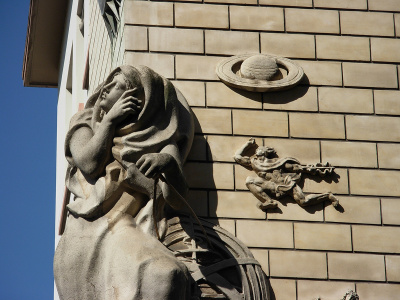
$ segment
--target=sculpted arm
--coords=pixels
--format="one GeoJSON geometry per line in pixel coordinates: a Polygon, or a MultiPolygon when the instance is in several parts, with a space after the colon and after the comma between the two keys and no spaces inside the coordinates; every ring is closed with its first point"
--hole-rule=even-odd
{"type": "MultiPolygon", "coordinates": [[[[70,142],[70,148],[73,159],[77,167],[81,170],[83,174],[92,178],[96,178],[103,172],[111,151],[112,141],[115,131],[115,127],[129,115],[135,115],[139,113],[141,101],[131,95],[137,91],[137,87],[133,89],[124,91],[115,103],[111,103],[112,107],[107,108],[108,111],[101,122],[95,133],[88,127],[82,127],[75,131],[70,142]]],[[[109,88],[110,89],[115,86],[115,84],[109,88]]]]}
{"type": "Polygon", "coordinates": [[[104,170],[107,160],[108,160],[113,138],[115,127],[110,121],[103,120],[95,134],[93,132],[89,127],[82,127],[76,130],[72,136],[70,142],[70,150],[76,166],[80,169],[83,174],[92,178],[98,177],[104,170]]]}
{"type": "Polygon", "coordinates": [[[175,144],[168,144],[161,152],[160,154],[167,153],[173,157],[174,159],[171,160],[171,163],[168,167],[164,169],[164,173],[168,179],[170,177],[170,182],[178,191],[182,196],[186,196],[188,191],[188,187],[186,183],[186,180],[183,174],[182,166],[183,164],[180,159],[180,156],[178,146],[175,144]]]}
{"type": "Polygon", "coordinates": [[[251,165],[250,157],[246,156],[244,156],[244,153],[252,148],[256,148],[257,146],[254,139],[252,137],[250,140],[245,143],[242,147],[237,150],[233,158],[238,163],[246,167],[252,166],[251,165]]]}

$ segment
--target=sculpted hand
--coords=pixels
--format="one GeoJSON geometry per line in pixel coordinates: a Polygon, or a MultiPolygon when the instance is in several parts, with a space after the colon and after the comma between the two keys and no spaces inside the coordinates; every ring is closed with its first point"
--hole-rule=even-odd
{"type": "Polygon", "coordinates": [[[300,165],[296,164],[286,163],[285,166],[286,169],[290,171],[294,171],[296,172],[300,170],[300,165]]]}
{"type": "Polygon", "coordinates": [[[254,149],[258,147],[258,145],[256,143],[254,138],[250,138],[246,143],[245,145],[245,149],[248,150],[254,149]]]}
{"type": "Polygon", "coordinates": [[[136,164],[139,169],[146,177],[153,178],[171,168],[174,164],[175,160],[172,155],[165,153],[152,153],[148,154],[145,154],[138,160],[136,164]]]}
{"type": "Polygon", "coordinates": [[[137,92],[137,88],[133,88],[135,89],[128,90],[123,93],[119,99],[118,99],[104,118],[111,122],[113,124],[118,124],[130,115],[138,115],[141,110],[141,105],[142,101],[131,95],[137,92]]]}
{"type": "MultiPolygon", "coordinates": [[[[154,194],[154,180],[148,178],[143,175],[135,164],[132,164],[127,170],[127,175],[125,179],[125,180],[129,185],[133,189],[145,194],[150,198],[154,197],[153,192],[154,194]]],[[[160,188],[157,188],[156,194],[156,198],[158,198],[162,192],[160,188]]]]}

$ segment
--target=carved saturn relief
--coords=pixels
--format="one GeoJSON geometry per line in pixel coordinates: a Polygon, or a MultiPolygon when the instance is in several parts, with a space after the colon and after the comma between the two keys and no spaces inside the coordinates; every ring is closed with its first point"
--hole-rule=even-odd
{"type": "Polygon", "coordinates": [[[304,75],[302,68],[290,60],[282,57],[272,55],[262,54],[253,55],[249,54],[243,54],[227,58],[220,62],[216,68],[216,72],[221,81],[230,86],[237,88],[255,92],[264,92],[282,90],[291,88],[298,84],[304,75]]]}

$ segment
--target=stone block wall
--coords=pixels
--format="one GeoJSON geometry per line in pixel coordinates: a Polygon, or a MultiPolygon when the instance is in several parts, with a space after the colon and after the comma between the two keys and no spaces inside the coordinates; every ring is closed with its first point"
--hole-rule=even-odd
{"type": "Polygon", "coordinates": [[[189,200],[198,214],[220,224],[248,245],[268,276],[277,300],[341,299],[348,289],[356,290],[362,300],[377,299],[398,299],[400,292],[400,95],[399,87],[400,37],[400,0],[238,0],[142,1],[124,0],[124,62],[133,65],[147,65],[171,80],[186,97],[196,118],[196,136],[185,170],[191,188],[189,200]],[[289,199],[284,199],[278,208],[265,214],[255,206],[257,200],[245,187],[245,179],[251,172],[234,163],[232,156],[239,147],[252,136],[258,143],[274,147],[280,157],[296,157],[303,163],[329,162],[337,167],[334,179],[318,180],[306,179],[303,190],[309,194],[331,191],[337,195],[344,210],[340,212],[327,203],[308,208],[302,208],[289,199]],[[215,73],[216,64],[225,57],[243,53],[267,53],[291,58],[303,67],[306,76],[300,85],[288,91],[269,93],[252,93],[229,88],[219,81],[215,73]]]}

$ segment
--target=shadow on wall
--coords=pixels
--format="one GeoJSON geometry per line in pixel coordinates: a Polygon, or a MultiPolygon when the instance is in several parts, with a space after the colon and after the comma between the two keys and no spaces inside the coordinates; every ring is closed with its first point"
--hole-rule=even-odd
{"type": "Polygon", "coordinates": [[[286,104],[290,103],[301,98],[306,95],[309,89],[309,85],[301,85],[286,91],[272,92],[264,93],[263,96],[263,100],[264,104],[268,104],[272,106],[286,104]]]}
{"type": "MultiPolygon", "coordinates": [[[[190,190],[188,201],[199,217],[208,217],[211,222],[220,225],[219,219],[215,218],[218,205],[218,197],[216,181],[219,182],[219,178],[216,178],[215,167],[220,164],[225,164],[224,162],[220,163],[219,162],[213,163],[212,155],[212,151],[204,134],[197,117],[193,114],[195,126],[195,136],[193,145],[186,164],[184,170],[190,190]],[[212,192],[212,202],[210,198],[212,192]]],[[[252,93],[235,89],[230,89],[244,97],[272,106],[286,104],[302,98],[306,95],[310,87],[307,85],[301,85],[291,90],[275,93],[266,93],[262,95],[259,93],[252,93]]],[[[329,176],[323,177],[315,176],[304,174],[298,184],[303,189],[305,180],[311,180],[317,182],[337,183],[340,178],[340,174],[334,173],[329,176]]],[[[305,210],[308,214],[313,214],[324,209],[324,205],[329,205],[326,203],[321,203],[306,207],[298,207],[298,209],[305,210]]],[[[228,248],[225,241],[219,238],[218,231],[215,236],[212,232],[212,237],[216,239],[216,243],[223,246],[222,252],[229,253],[228,248]]],[[[292,198],[287,196],[279,199],[280,204],[284,207],[297,203],[292,198]]],[[[282,209],[278,207],[273,209],[268,209],[267,214],[283,214],[282,209]]],[[[244,278],[231,278],[228,276],[230,282],[240,287],[238,280],[243,282],[244,278]]],[[[269,287],[269,295],[266,299],[271,300],[275,299],[274,291],[269,287]]],[[[306,77],[301,84],[307,84],[308,80],[306,77]]],[[[344,209],[340,206],[336,208],[343,213],[344,209]]],[[[239,259],[232,257],[225,257],[225,259],[239,259]]],[[[235,151],[237,149],[232,149],[232,156],[235,151]]],[[[248,174],[254,176],[254,171],[248,174]]],[[[268,286],[271,287],[267,278],[268,286]]],[[[272,147],[275,145],[267,145],[272,147]]],[[[184,228],[185,232],[188,229],[184,228]]]]}
{"type": "MultiPolygon", "coordinates": [[[[186,217],[181,217],[180,223],[182,227],[183,235],[192,239],[191,248],[184,250],[191,253],[191,260],[195,259],[199,267],[200,271],[192,274],[197,282],[197,296],[202,299],[218,298],[225,299],[251,299],[270,300],[270,286],[269,281],[264,272],[254,259],[251,253],[244,244],[227,231],[219,227],[215,227],[213,224],[220,225],[218,219],[201,220],[202,228],[194,219],[190,220],[186,217]],[[198,280],[197,276],[199,272],[204,274],[204,278],[198,280]],[[207,239],[201,230],[203,228],[207,233],[207,239]]],[[[214,168],[211,150],[195,115],[193,115],[195,123],[196,134],[191,153],[188,158],[188,162],[184,168],[186,177],[190,188],[189,203],[200,217],[216,216],[216,210],[218,203],[218,196],[216,192],[212,207],[208,201],[210,192],[216,191],[214,168]]]]}
{"type": "MultiPolygon", "coordinates": [[[[195,128],[195,135],[192,148],[190,152],[186,163],[184,167],[184,171],[190,190],[188,200],[191,206],[200,217],[208,217],[211,215],[215,215],[215,211],[211,212],[210,209],[208,199],[210,190],[216,190],[216,186],[214,178],[214,167],[211,158],[211,151],[207,141],[203,133],[197,117],[192,112],[195,128]]],[[[217,225],[219,225],[216,220],[215,221],[217,225]]]]}

